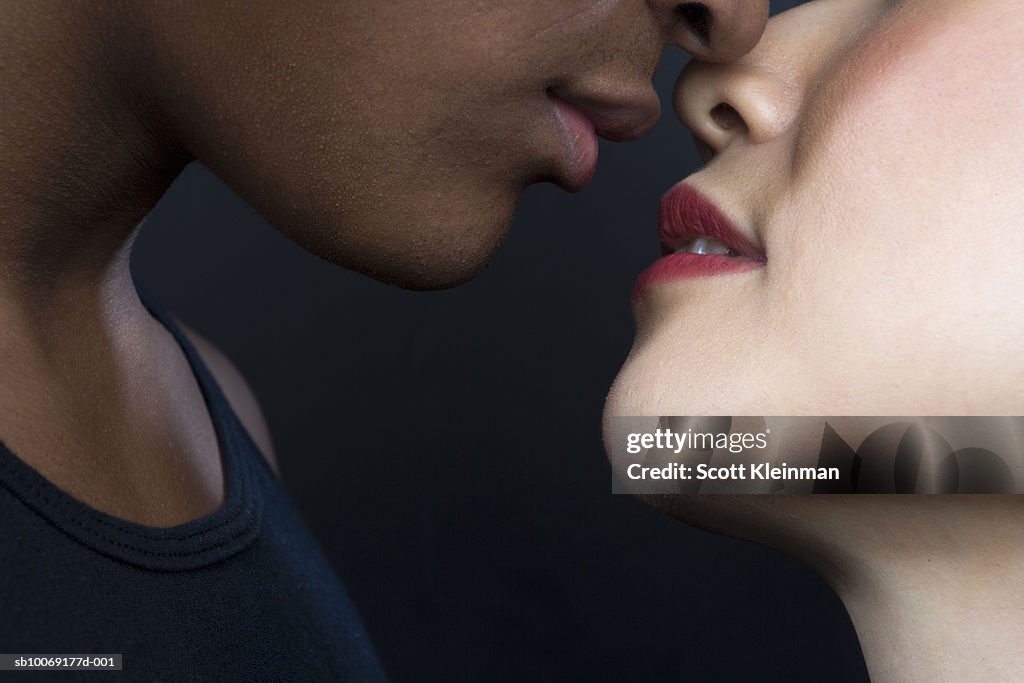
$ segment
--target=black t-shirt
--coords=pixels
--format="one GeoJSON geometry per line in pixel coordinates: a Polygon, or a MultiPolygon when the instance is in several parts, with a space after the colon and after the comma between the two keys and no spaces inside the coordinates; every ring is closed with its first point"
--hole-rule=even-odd
{"type": "Polygon", "coordinates": [[[131,523],[97,511],[63,492],[0,444],[0,654],[123,654],[122,672],[23,673],[34,680],[118,679],[148,681],[300,680],[307,681],[384,681],[384,675],[356,612],[283,487],[239,421],[211,375],[186,337],[150,298],[142,296],[148,310],[176,337],[196,376],[218,436],[227,486],[225,503],[214,513],[177,527],[157,528],[131,523]]]}

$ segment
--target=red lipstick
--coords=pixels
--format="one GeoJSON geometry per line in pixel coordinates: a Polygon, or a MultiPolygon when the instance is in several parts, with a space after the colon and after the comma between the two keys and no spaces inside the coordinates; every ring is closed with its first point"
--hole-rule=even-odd
{"type": "Polygon", "coordinates": [[[767,260],[763,251],[737,228],[713,203],[694,188],[684,182],[678,184],[663,197],[660,207],[658,229],[664,256],[659,259],[640,275],[634,288],[633,299],[641,295],[646,288],[657,283],[697,277],[706,277],[744,272],[763,266],[767,260]]]}

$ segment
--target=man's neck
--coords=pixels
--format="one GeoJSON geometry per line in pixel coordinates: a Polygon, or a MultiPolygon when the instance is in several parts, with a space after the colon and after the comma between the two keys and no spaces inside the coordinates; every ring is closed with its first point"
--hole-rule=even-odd
{"type": "Polygon", "coordinates": [[[137,226],[188,161],[157,122],[161,117],[146,106],[144,66],[137,60],[118,59],[110,51],[131,53],[135,49],[130,24],[119,16],[116,4],[55,6],[50,11],[24,3],[0,4],[0,62],[13,66],[3,71],[4,98],[0,98],[0,157],[5,161],[0,180],[0,348],[8,372],[19,372],[18,360],[28,353],[55,358],[95,358],[97,349],[108,344],[124,321],[139,320],[142,312],[131,279],[128,256],[137,226]]]}
{"type": "Polygon", "coordinates": [[[33,296],[45,301],[65,280],[109,286],[111,269],[127,265],[120,256],[140,222],[189,160],[169,134],[167,126],[147,93],[146,64],[135,53],[141,50],[128,20],[120,18],[114,2],[97,7],[84,5],[54,6],[49,12],[27,3],[0,4],[0,62],[12,66],[2,72],[4,97],[0,99],[0,158],[5,159],[0,181],[0,294],[8,307],[33,296]]]}
{"type": "Polygon", "coordinates": [[[5,162],[0,181],[0,437],[12,451],[61,487],[102,510],[148,523],[171,524],[215,507],[223,492],[215,437],[191,371],[170,335],[150,317],[137,297],[129,266],[130,246],[139,223],[189,160],[171,139],[145,90],[146,61],[131,52],[139,48],[129,25],[117,15],[119,3],[55,5],[51,12],[25,3],[0,4],[0,63],[13,66],[2,73],[0,156],[5,162]]]}

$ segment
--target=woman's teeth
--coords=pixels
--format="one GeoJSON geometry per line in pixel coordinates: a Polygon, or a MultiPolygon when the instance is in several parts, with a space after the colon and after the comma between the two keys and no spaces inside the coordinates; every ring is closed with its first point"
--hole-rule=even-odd
{"type": "Polygon", "coordinates": [[[673,253],[687,253],[717,255],[734,256],[738,256],[738,254],[727,246],[719,242],[707,237],[699,237],[678,249],[673,253]]]}

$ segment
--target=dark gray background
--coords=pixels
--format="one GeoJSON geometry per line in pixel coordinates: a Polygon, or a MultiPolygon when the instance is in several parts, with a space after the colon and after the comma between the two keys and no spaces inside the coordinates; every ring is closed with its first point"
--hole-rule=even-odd
{"type": "Polygon", "coordinates": [[[656,79],[665,116],[648,138],[628,146],[601,142],[599,170],[590,188],[576,196],[542,185],[528,190],[506,245],[480,278],[456,290],[426,293],[405,292],[326,264],[289,243],[205,169],[194,164],[179,179],[145,223],[133,257],[136,277],[165,306],[220,346],[246,375],[267,414],[286,484],[352,595],[393,681],[866,681],[856,636],[841,603],[820,579],[793,560],[760,547],[705,533],[668,519],[625,496],[613,496],[599,428],[605,394],[630,347],[633,329],[628,297],[635,277],[659,254],[654,225],[660,194],[699,165],[688,133],[676,122],[667,99],[685,56],[668,51],[656,79]]]}

